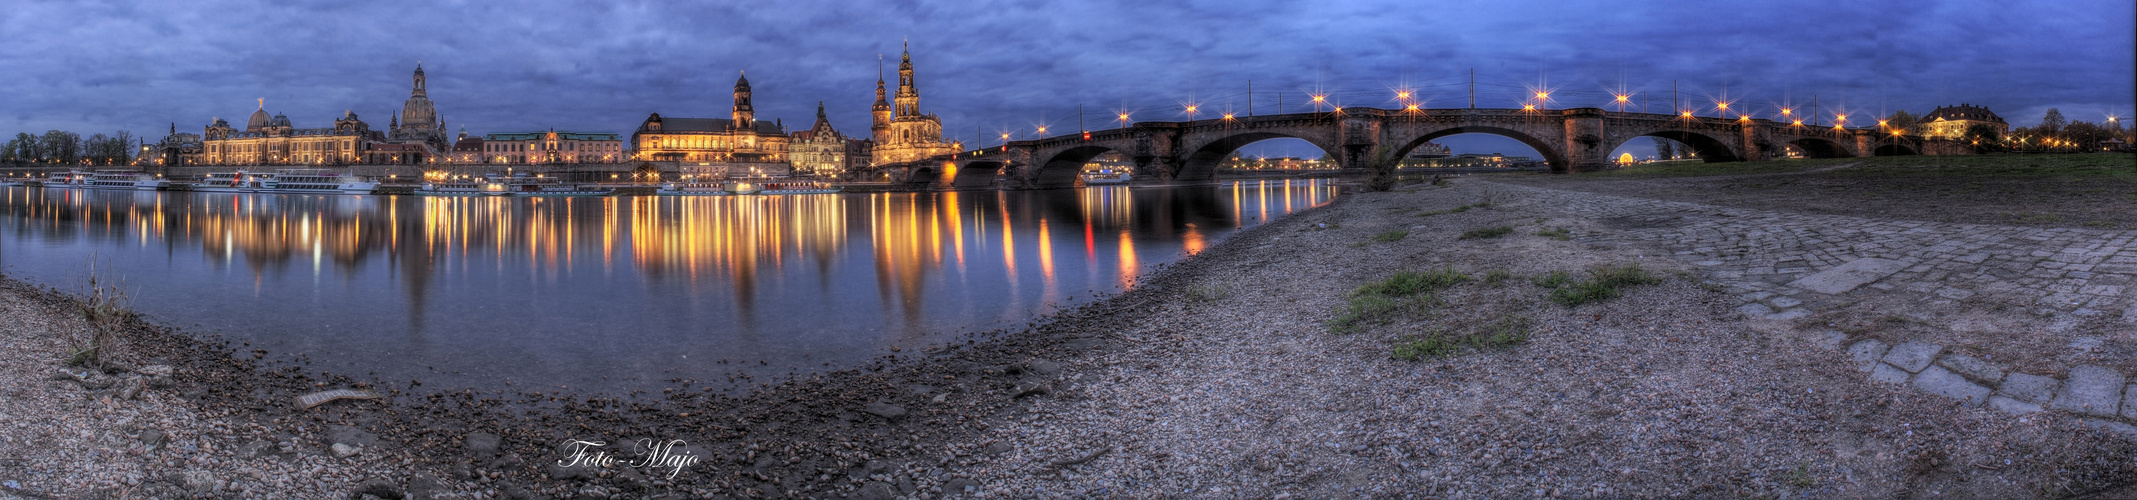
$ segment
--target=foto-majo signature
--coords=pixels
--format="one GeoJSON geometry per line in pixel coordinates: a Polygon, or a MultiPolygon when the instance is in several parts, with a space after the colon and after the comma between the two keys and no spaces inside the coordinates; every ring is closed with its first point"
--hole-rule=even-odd
{"type": "Polygon", "coordinates": [[[649,438],[637,440],[634,450],[639,456],[631,459],[611,455],[605,448],[609,444],[601,441],[572,440],[566,443],[565,450],[568,455],[556,463],[563,467],[585,466],[607,468],[621,465],[634,468],[668,468],[667,478],[672,480],[682,469],[700,462],[700,458],[686,450],[677,449],[687,446],[687,441],[681,440],[656,441],[649,438]]]}

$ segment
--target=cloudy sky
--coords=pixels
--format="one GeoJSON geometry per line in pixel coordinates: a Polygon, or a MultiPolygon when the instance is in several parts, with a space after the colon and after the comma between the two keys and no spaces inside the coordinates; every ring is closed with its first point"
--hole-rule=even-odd
{"type": "MultiPolygon", "coordinates": [[[[2135,13],[2129,0],[1976,1],[1582,2],[1355,2],[1236,0],[1169,2],[983,1],[767,2],[609,1],[555,2],[167,2],[10,0],[0,20],[0,134],[63,129],[85,134],[125,129],[154,139],[171,125],[194,133],[216,116],[240,121],[261,100],[302,127],[323,127],[347,108],[381,129],[407,96],[410,72],[419,60],[428,72],[430,96],[450,127],[476,134],[546,129],[628,133],[653,111],[669,116],[725,117],[737,72],[748,71],[759,119],[784,119],[789,130],[807,128],[822,100],[834,125],[849,135],[866,135],[879,54],[894,74],[901,42],[910,39],[925,111],[942,115],[948,135],[994,141],[1005,131],[1024,139],[1042,122],[1059,132],[1076,128],[1079,108],[1089,128],[1109,128],[1118,109],[1138,120],[1185,119],[1182,102],[1246,114],[1250,80],[1254,114],[1310,110],[1303,96],[1319,91],[1348,106],[1393,106],[1391,88],[1414,88],[1434,106],[1467,107],[1469,71],[1476,72],[1478,107],[1516,107],[1526,87],[1556,88],[1550,107],[1603,106],[1620,87],[1664,110],[1674,95],[1706,106],[1720,96],[1768,112],[1781,102],[1876,114],[1965,102],[1988,106],[2017,126],[2032,125],[2050,106],[2077,120],[2133,115],[2135,13]]],[[[1445,141],[1472,152],[1526,153],[1516,142],[1460,136],[1445,141]]],[[[1262,143],[1249,152],[1281,154],[1297,148],[1262,143]]]]}

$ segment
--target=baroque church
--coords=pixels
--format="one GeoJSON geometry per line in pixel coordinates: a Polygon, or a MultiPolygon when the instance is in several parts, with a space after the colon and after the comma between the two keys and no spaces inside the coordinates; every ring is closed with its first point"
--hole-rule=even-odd
{"type": "Polygon", "coordinates": [[[264,165],[321,166],[368,164],[419,164],[431,161],[449,151],[450,145],[444,123],[427,97],[425,75],[419,63],[413,75],[413,89],[399,116],[392,118],[392,126],[386,131],[374,131],[352,111],[347,111],[328,128],[295,128],[288,117],[278,113],[270,116],[264,109],[264,98],[241,130],[218,117],[199,134],[197,147],[183,146],[191,137],[182,137],[174,131],[164,142],[177,145],[179,163],[190,165],[264,165]]]}
{"type": "Polygon", "coordinates": [[[872,108],[873,124],[871,128],[873,144],[870,165],[878,165],[912,161],[943,154],[953,154],[962,150],[962,145],[943,141],[941,121],[936,115],[921,113],[908,42],[902,56],[898,72],[900,83],[895,95],[895,105],[887,101],[885,83],[880,74],[876,91],[877,99],[872,108]]]}
{"type": "Polygon", "coordinates": [[[429,147],[429,156],[436,156],[450,150],[450,140],[445,123],[437,112],[432,101],[427,98],[426,76],[419,62],[412,76],[413,84],[410,97],[406,100],[400,114],[389,126],[391,131],[388,138],[390,142],[409,144],[419,143],[429,147]]]}

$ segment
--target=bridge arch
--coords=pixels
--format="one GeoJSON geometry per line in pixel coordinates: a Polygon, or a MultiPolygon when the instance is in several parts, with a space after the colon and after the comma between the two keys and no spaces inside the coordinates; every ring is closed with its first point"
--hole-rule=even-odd
{"type": "Polygon", "coordinates": [[[1893,142],[1879,144],[1875,149],[1872,156],[1907,156],[1920,154],[1919,150],[1905,143],[1893,142]]]}
{"type": "Polygon", "coordinates": [[[980,189],[994,187],[997,176],[1002,173],[1006,162],[994,160],[978,160],[966,162],[960,162],[950,182],[953,189],[980,189]]]}
{"type": "Polygon", "coordinates": [[[1636,137],[1659,137],[1675,141],[1692,148],[1697,157],[1707,163],[1743,161],[1742,157],[1726,142],[1702,133],[1678,129],[1667,129],[1645,132],[1636,137]]]}
{"type": "Polygon", "coordinates": [[[1483,134],[1494,135],[1513,139],[1535,150],[1554,171],[1563,171],[1570,168],[1570,162],[1562,152],[1563,146],[1554,146],[1547,142],[1532,135],[1511,129],[1488,126],[1459,126],[1433,131],[1419,136],[1402,144],[1395,152],[1396,158],[1405,157],[1414,149],[1428,142],[1450,136],[1464,134],[1483,134]]]}
{"type": "Polygon", "coordinates": [[[1112,147],[1094,144],[1069,148],[1058,152],[1038,162],[1030,181],[1033,188],[1045,189],[1073,187],[1079,174],[1086,163],[1103,154],[1117,151],[1124,155],[1133,155],[1127,151],[1121,151],[1112,147]]]}
{"type": "Polygon", "coordinates": [[[1203,181],[1212,180],[1217,169],[1225,159],[1245,146],[1259,142],[1274,139],[1298,139],[1314,146],[1333,158],[1340,158],[1335,149],[1312,138],[1277,132],[1259,131],[1243,131],[1221,136],[1203,143],[1193,149],[1184,159],[1175,177],[1177,181],[1203,181]]]}
{"type": "Polygon", "coordinates": [[[1857,156],[1849,151],[1846,146],[1835,141],[1814,137],[1804,137],[1787,142],[1802,151],[1805,156],[1811,158],[1840,158],[1857,156]]]}

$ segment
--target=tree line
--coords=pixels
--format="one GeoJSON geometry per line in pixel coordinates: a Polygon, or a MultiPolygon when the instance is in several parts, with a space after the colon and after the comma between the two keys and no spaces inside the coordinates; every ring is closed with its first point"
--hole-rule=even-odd
{"type": "Polygon", "coordinates": [[[52,130],[40,135],[18,132],[0,151],[0,162],[19,165],[36,163],[66,165],[87,163],[93,165],[118,165],[130,163],[134,158],[136,138],[128,131],[122,130],[110,135],[97,133],[85,138],[76,133],[58,130],[52,130]]]}
{"type": "MultiPolygon", "coordinates": [[[[2103,120],[2099,123],[2067,119],[2057,108],[2049,108],[2036,126],[2012,128],[2006,136],[1987,124],[1971,124],[1958,139],[1972,142],[1981,151],[2064,151],[2097,150],[2103,141],[2122,140],[2125,148],[2131,140],[2130,131],[2125,129],[2120,120],[2103,120]]],[[[1885,128],[1909,135],[1923,135],[1927,130],[1927,125],[1917,116],[1901,109],[1885,118],[1885,128]]]]}

